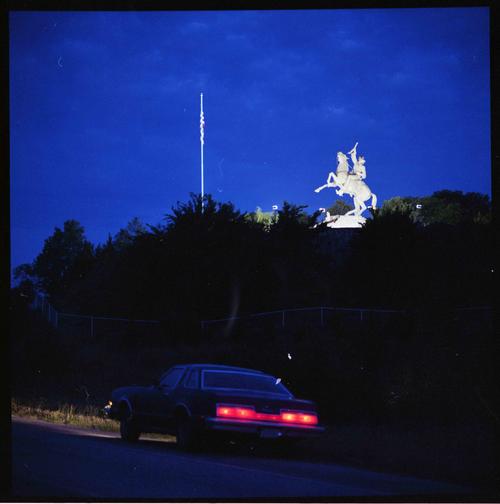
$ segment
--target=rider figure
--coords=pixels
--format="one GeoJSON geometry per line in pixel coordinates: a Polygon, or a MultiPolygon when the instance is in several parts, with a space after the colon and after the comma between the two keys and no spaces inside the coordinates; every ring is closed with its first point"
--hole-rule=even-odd
{"type": "Polygon", "coordinates": [[[366,178],[365,160],[363,156],[360,156],[357,160],[356,155],[356,148],[358,144],[356,143],[355,147],[348,153],[351,154],[351,158],[353,165],[353,170],[350,176],[356,177],[357,180],[362,180],[366,178]]]}
{"type": "Polygon", "coordinates": [[[357,154],[356,150],[358,143],[356,143],[352,150],[348,152],[350,153],[353,165],[353,169],[348,175],[343,185],[336,191],[338,195],[344,195],[344,189],[350,181],[360,181],[366,178],[365,160],[363,156],[358,157],[357,159],[356,154],[357,154]]]}

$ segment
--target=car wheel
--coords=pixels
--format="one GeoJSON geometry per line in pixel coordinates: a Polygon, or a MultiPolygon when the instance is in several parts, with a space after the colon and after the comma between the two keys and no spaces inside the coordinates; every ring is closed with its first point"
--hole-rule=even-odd
{"type": "Polygon", "coordinates": [[[120,434],[122,439],[129,442],[134,442],[138,440],[141,434],[136,420],[133,417],[132,413],[128,407],[124,408],[120,417],[120,434]]]}
{"type": "Polygon", "coordinates": [[[188,451],[193,451],[198,449],[200,445],[200,435],[199,431],[195,426],[191,418],[187,416],[183,415],[177,419],[176,430],[176,434],[177,444],[180,449],[188,451]]]}

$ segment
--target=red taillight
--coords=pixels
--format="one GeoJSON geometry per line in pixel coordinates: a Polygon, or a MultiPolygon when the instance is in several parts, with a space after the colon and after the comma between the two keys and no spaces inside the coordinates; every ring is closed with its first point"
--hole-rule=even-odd
{"type": "Polygon", "coordinates": [[[293,424],[312,425],[318,425],[318,418],[316,413],[310,412],[290,411],[282,410],[279,415],[275,414],[261,413],[257,413],[253,407],[232,405],[217,405],[216,410],[217,417],[236,419],[244,421],[251,421],[255,420],[281,422],[293,424]]]}
{"type": "Polygon", "coordinates": [[[281,419],[283,422],[290,423],[298,424],[315,425],[319,422],[316,414],[311,412],[307,412],[287,411],[281,411],[281,419]]]}
{"type": "Polygon", "coordinates": [[[221,417],[241,419],[244,420],[254,420],[256,417],[256,413],[254,409],[249,407],[233,406],[221,406],[217,405],[217,416],[221,417]]]}

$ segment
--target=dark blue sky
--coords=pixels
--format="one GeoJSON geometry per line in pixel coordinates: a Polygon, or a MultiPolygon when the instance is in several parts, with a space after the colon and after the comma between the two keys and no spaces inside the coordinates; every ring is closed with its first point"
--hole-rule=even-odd
{"type": "Polygon", "coordinates": [[[220,201],[232,201],[241,211],[268,210],[284,201],[309,205],[309,211],[332,204],[337,197],[331,188],[316,195],[314,188],[324,183],[339,150],[346,152],[358,141],[358,153],[366,158],[367,182],[381,203],[392,196],[428,195],[442,188],[491,194],[489,50],[489,13],[487,8],[227,12],[13,12],[10,16],[10,93],[12,266],[32,261],[43,247],[43,240],[67,219],[79,219],[92,243],[102,242],[136,216],[146,223],[157,224],[177,201],[187,201],[190,192],[200,192],[199,93],[204,92],[205,121],[205,190],[220,201]]]}

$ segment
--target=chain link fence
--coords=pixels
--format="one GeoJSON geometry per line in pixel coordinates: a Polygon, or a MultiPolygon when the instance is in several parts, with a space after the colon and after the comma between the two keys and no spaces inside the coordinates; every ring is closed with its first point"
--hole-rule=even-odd
{"type": "MultiPolygon", "coordinates": [[[[491,334],[493,325],[491,307],[487,306],[428,311],[413,311],[384,309],[331,307],[314,307],[285,309],[234,317],[201,321],[199,329],[202,340],[233,338],[265,338],[273,334],[308,333],[320,330],[339,336],[364,335],[371,337],[382,335],[386,338],[404,335],[423,336],[446,332],[460,339],[485,334],[491,334]]],[[[168,332],[171,338],[174,327],[159,320],[128,319],[124,318],[77,314],[62,312],[54,308],[42,294],[36,294],[30,308],[37,311],[63,335],[95,339],[104,336],[121,341],[147,337],[149,341],[161,341],[168,332]]]]}
{"type": "Polygon", "coordinates": [[[288,309],[259,313],[246,316],[201,321],[200,326],[201,337],[205,340],[218,339],[267,339],[273,335],[289,337],[296,334],[299,338],[305,335],[314,336],[320,333],[334,337],[349,337],[360,336],[369,339],[383,339],[387,340],[415,338],[440,339],[445,333],[453,340],[467,341],[472,338],[479,341],[493,333],[493,319],[491,306],[447,309],[397,310],[365,308],[319,307],[288,309]]]}
{"type": "Polygon", "coordinates": [[[76,314],[61,312],[55,309],[42,294],[37,293],[31,305],[32,309],[38,311],[59,333],[78,338],[89,339],[93,340],[105,336],[113,339],[115,338],[121,341],[125,338],[131,339],[149,337],[153,339],[159,339],[163,334],[161,321],[157,320],[128,319],[124,318],[76,314]]]}
{"type": "Polygon", "coordinates": [[[233,333],[251,331],[277,331],[293,329],[294,330],[316,328],[330,328],[341,327],[348,328],[353,331],[357,331],[366,326],[385,326],[390,323],[398,322],[406,316],[406,312],[401,310],[395,310],[364,308],[317,307],[286,309],[259,313],[246,316],[201,321],[201,331],[204,337],[221,336],[228,336],[233,333]]]}

